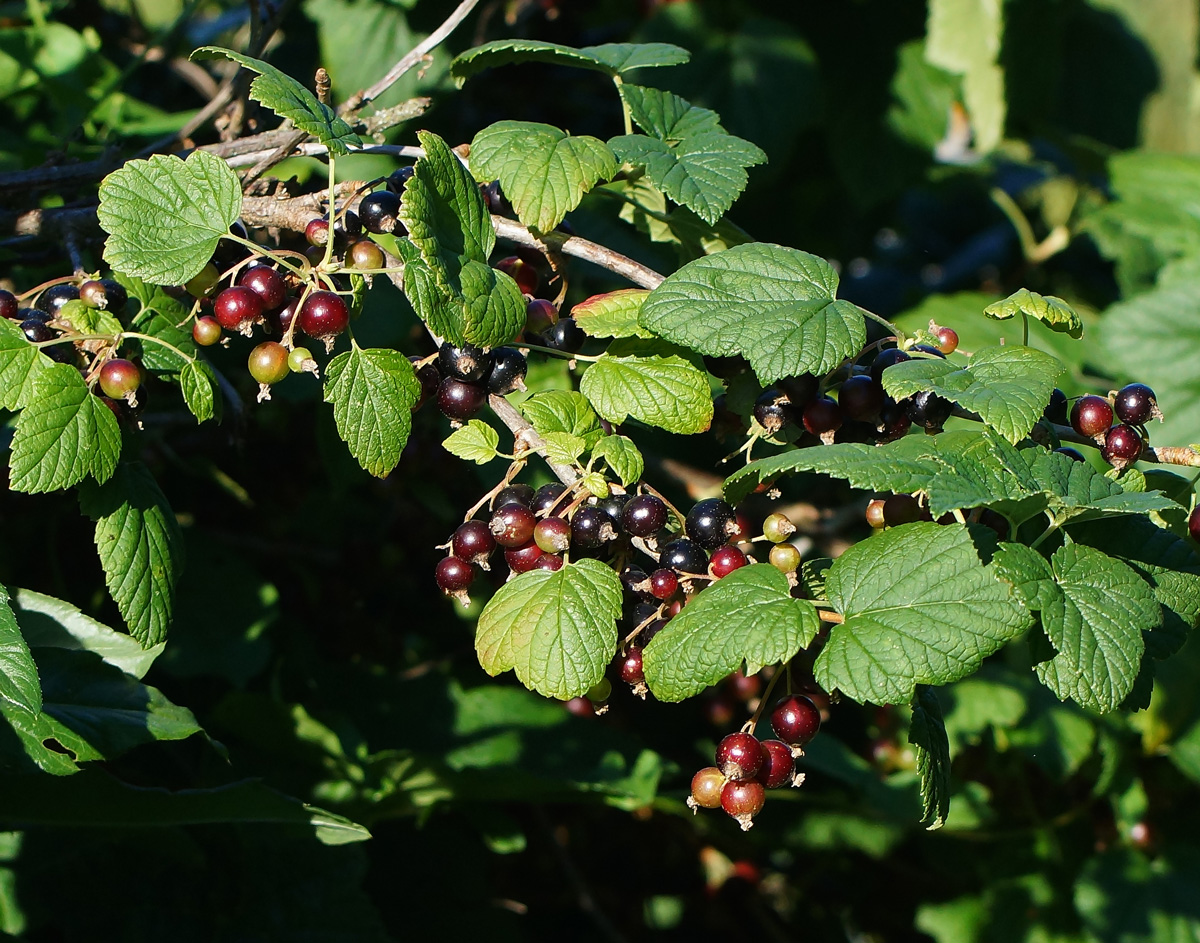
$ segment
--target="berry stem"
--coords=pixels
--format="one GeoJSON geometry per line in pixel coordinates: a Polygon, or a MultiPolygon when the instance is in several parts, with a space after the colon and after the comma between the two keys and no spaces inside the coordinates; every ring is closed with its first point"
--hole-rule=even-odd
{"type": "Polygon", "coordinates": [[[624,131],[625,135],[630,135],[634,134],[630,107],[621,94],[621,88],[623,81],[619,74],[615,74],[612,78],[614,85],[616,86],[623,113],[624,131]]]}
{"type": "Polygon", "coordinates": [[[481,508],[495,498],[502,490],[510,485],[513,479],[521,470],[527,461],[523,458],[518,458],[512,462],[504,477],[472,507],[466,512],[463,518],[464,522],[470,521],[481,508]]]}
{"type": "Polygon", "coordinates": [[[1059,529],[1059,523],[1052,517],[1049,524],[1046,528],[1033,542],[1029,544],[1029,549],[1036,549],[1052,534],[1059,529]]]}
{"type": "Polygon", "coordinates": [[[512,346],[522,350],[530,350],[555,356],[562,359],[571,360],[580,360],[590,362],[595,362],[601,359],[600,356],[588,355],[584,355],[577,353],[571,353],[521,341],[507,346],[512,346]]]}
{"type": "Polygon", "coordinates": [[[771,695],[779,679],[787,673],[789,677],[788,686],[790,690],[790,661],[786,665],[782,666],[774,672],[769,680],[765,689],[759,700],[758,706],[750,720],[743,725],[740,732],[753,734],[756,727],[767,705],[771,703],[771,695]]]}
{"type": "Polygon", "coordinates": [[[333,256],[335,239],[334,228],[336,220],[336,182],[335,157],[332,151],[327,154],[328,166],[328,208],[327,213],[329,220],[328,239],[326,243],[324,257],[321,264],[322,269],[327,269],[333,256]]]}
{"type": "Polygon", "coordinates": [[[168,349],[177,355],[186,362],[194,362],[197,358],[189,355],[173,345],[154,336],[132,332],[122,332],[115,335],[101,334],[67,334],[45,341],[33,342],[32,346],[39,348],[65,343],[74,343],[80,341],[90,341],[94,340],[109,341],[114,349],[118,347],[123,339],[134,339],[151,342],[168,349]]]}
{"type": "MultiPolygon", "coordinates": [[[[261,259],[266,258],[286,269],[298,277],[303,277],[302,269],[286,260],[274,251],[267,249],[251,240],[240,237],[233,233],[220,237],[242,245],[253,251],[254,255],[235,266],[235,270],[253,264],[261,264],[261,259]]],[[[232,273],[226,272],[221,275],[222,280],[232,273]]]]}

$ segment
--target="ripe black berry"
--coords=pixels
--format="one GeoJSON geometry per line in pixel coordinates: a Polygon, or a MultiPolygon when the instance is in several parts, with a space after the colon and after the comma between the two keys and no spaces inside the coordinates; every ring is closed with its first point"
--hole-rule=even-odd
{"type": "Polygon", "coordinates": [[[1051,422],[1064,425],[1068,423],[1067,408],[1067,397],[1061,389],[1055,387],[1051,394],[1049,402],[1042,413],[1045,419],[1051,422]]]}
{"type": "Polygon", "coordinates": [[[737,732],[725,736],[718,746],[715,755],[716,765],[729,780],[739,782],[752,780],[758,773],[762,765],[763,755],[760,742],[751,733],[737,732]]]}
{"type": "Polygon", "coordinates": [[[613,494],[607,498],[599,500],[595,506],[606,514],[612,521],[614,527],[619,533],[622,527],[622,517],[624,505],[630,499],[626,496],[613,494]]]}
{"type": "Polygon", "coordinates": [[[451,377],[444,377],[439,385],[437,395],[437,404],[439,409],[447,418],[465,422],[477,414],[483,407],[487,399],[487,392],[482,386],[461,381],[451,377]]]}
{"type": "Polygon", "coordinates": [[[637,684],[644,681],[643,658],[643,651],[641,647],[631,645],[621,663],[620,670],[621,679],[630,684],[637,684]]]}
{"type": "Polygon", "coordinates": [[[1188,520],[1188,528],[1189,534],[1193,540],[1200,542],[1200,504],[1191,511],[1188,520]]]}
{"type": "Polygon", "coordinates": [[[19,326],[29,341],[33,343],[38,343],[50,340],[56,336],[56,332],[43,321],[35,319],[28,319],[21,322],[19,326]]]}
{"type": "Polygon", "coordinates": [[[524,381],[528,367],[526,358],[515,348],[501,347],[491,353],[492,363],[486,380],[487,392],[498,395],[506,395],[516,390],[525,388],[524,381]]]}
{"type": "Polygon", "coordinates": [[[534,494],[530,504],[531,509],[537,514],[542,515],[548,512],[558,501],[561,496],[566,490],[566,486],[558,482],[550,482],[538,488],[534,494]]]}
{"type": "Polygon", "coordinates": [[[696,503],[687,514],[685,522],[685,532],[687,537],[706,550],[714,550],[726,544],[736,529],[736,521],[735,514],[731,506],[721,499],[711,498],[696,503]]]}
{"type": "Polygon", "coordinates": [[[319,291],[311,294],[306,298],[297,316],[299,328],[311,337],[318,338],[331,338],[345,331],[349,323],[349,312],[345,301],[336,293],[325,291],[319,291]]]}
{"type": "Polygon", "coordinates": [[[481,564],[486,561],[496,547],[496,542],[487,523],[479,520],[470,520],[459,526],[452,537],[451,548],[453,556],[470,563],[481,564]]]}
{"type": "Polygon", "coordinates": [[[743,832],[752,827],[752,818],[762,810],[765,803],[765,793],[763,785],[758,782],[737,782],[731,781],[724,786],[721,796],[721,806],[729,815],[738,821],[743,832]]]}
{"type": "Polygon", "coordinates": [[[254,321],[262,315],[264,308],[261,296],[250,288],[241,286],[235,286],[226,289],[216,296],[213,304],[215,317],[222,327],[231,330],[236,330],[244,324],[254,321]]]}
{"type": "Polygon", "coordinates": [[[1116,415],[1122,423],[1133,425],[1144,425],[1153,418],[1162,419],[1154,391],[1145,384],[1133,383],[1124,387],[1117,393],[1113,404],[1116,415]]]}
{"type": "Polygon", "coordinates": [[[795,414],[788,398],[776,388],[770,388],[762,393],[756,400],[753,407],[753,415],[755,420],[770,435],[776,434],[789,420],[793,419],[795,414]]]}
{"type": "Polygon", "coordinates": [[[1080,435],[1094,437],[1102,434],[1111,426],[1113,418],[1113,409],[1105,398],[1095,395],[1084,395],[1076,401],[1070,413],[1070,421],[1073,429],[1080,435]]]}
{"type": "Polygon", "coordinates": [[[375,234],[391,233],[396,227],[401,206],[400,196],[388,189],[371,192],[363,197],[359,204],[358,215],[365,229],[369,232],[375,234]]]}
{"type": "Polygon", "coordinates": [[[837,402],[828,396],[821,396],[811,401],[804,409],[802,417],[804,428],[813,435],[823,436],[835,432],[842,425],[842,413],[837,402]]]}
{"type": "Polygon", "coordinates": [[[510,504],[519,504],[530,508],[536,491],[531,486],[524,483],[513,483],[499,491],[493,500],[492,506],[497,509],[510,504]]]}
{"type": "Polygon", "coordinates": [[[897,494],[889,497],[884,501],[882,509],[884,523],[888,526],[895,526],[920,521],[924,516],[922,509],[916,498],[908,494],[897,494]]]}
{"type": "Polygon", "coordinates": [[[604,542],[616,539],[617,533],[611,518],[603,511],[593,506],[584,506],[577,509],[571,520],[572,544],[585,549],[594,549],[600,547],[604,542]]]}
{"type": "Polygon", "coordinates": [[[445,342],[438,350],[438,364],[441,375],[472,382],[484,379],[491,367],[491,355],[480,348],[470,345],[457,347],[445,342]]]}
{"type": "Polygon", "coordinates": [[[765,787],[772,789],[793,783],[793,775],[795,767],[795,761],[789,745],[779,740],[766,740],[761,743],[764,759],[756,780],[765,787]]]}
{"type": "Polygon", "coordinates": [[[892,365],[910,360],[910,356],[898,348],[889,348],[879,352],[872,363],[870,370],[871,378],[877,383],[881,383],[884,370],[892,365]]]}
{"type": "Polygon", "coordinates": [[[277,270],[266,265],[255,265],[246,269],[238,280],[238,285],[248,288],[254,291],[261,297],[264,309],[273,309],[282,306],[286,298],[286,284],[281,274],[277,270]]]}
{"type": "Polygon", "coordinates": [[[939,431],[952,414],[954,403],[930,391],[922,391],[913,395],[909,400],[907,412],[912,423],[928,430],[939,431]]]}
{"type": "Polygon", "coordinates": [[[650,591],[654,598],[665,601],[673,596],[678,588],[678,577],[674,570],[666,568],[659,568],[649,576],[650,584],[650,591]]]}
{"type": "Polygon", "coordinates": [[[343,244],[362,235],[363,230],[361,221],[357,214],[348,210],[335,216],[333,228],[335,240],[343,244]]]}
{"type": "Polygon", "coordinates": [[[1109,429],[1105,436],[1105,440],[1101,450],[1104,460],[1119,470],[1121,470],[1137,461],[1142,452],[1144,444],[1138,432],[1132,425],[1120,424],[1109,429]]]}
{"type": "Polygon", "coordinates": [[[413,175],[414,171],[414,167],[410,165],[398,169],[390,174],[384,184],[389,190],[398,195],[402,194],[406,183],[413,175]]]}
{"type": "Polygon", "coordinates": [[[506,549],[503,554],[507,564],[512,572],[517,573],[527,572],[537,567],[539,560],[546,554],[531,539],[528,544],[520,547],[506,549]]]}
{"type": "Polygon", "coordinates": [[[1083,454],[1078,450],[1072,447],[1059,447],[1053,451],[1066,456],[1074,462],[1085,462],[1086,460],[1083,454]]]}
{"type": "Polygon", "coordinates": [[[469,563],[452,556],[441,559],[436,568],[436,582],[440,589],[448,595],[457,595],[465,592],[470,586],[474,578],[474,572],[469,563]]]}
{"type": "Polygon", "coordinates": [[[416,356],[410,356],[410,360],[414,365],[416,378],[420,385],[420,394],[418,400],[413,409],[417,409],[432,397],[436,395],[441,380],[441,376],[434,362],[427,363],[416,369],[416,364],[424,358],[416,356]]]}
{"type": "Polygon", "coordinates": [[[498,544],[507,548],[520,547],[531,541],[538,522],[534,514],[527,506],[513,503],[505,505],[494,511],[489,527],[492,534],[498,544]]]}
{"type": "Polygon", "coordinates": [[[717,767],[708,767],[700,770],[694,775],[691,784],[691,793],[687,804],[694,810],[698,807],[713,809],[721,807],[721,799],[722,791],[728,781],[717,767]]]}
{"type": "Polygon", "coordinates": [[[876,426],[876,441],[881,444],[897,440],[907,434],[912,424],[907,412],[908,400],[896,401],[889,397],[880,411],[879,421],[876,426]]]}
{"type": "Polygon", "coordinates": [[[36,307],[53,315],[57,316],[62,307],[68,302],[80,299],[80,291],[76,286],[68,284],[53,285],[41,293],[36,303],[36,307]]]}
{"type": "Polygon", "coordinates": [[[745,554],[735,546],[729,545],[724,545],[713,552],[710,562],[711,573],[718,578],[723,577],[734,570],[747,565],[749,561],[745,554]]]}
{"type": "Polygon", "coordinates": [[[586,340],[587,335],[579,328],[573,318],[562,318],[548,329],[542,336],[544,345],[549,348],[567,353],[576,353],[581,350],[586,340]]]}
{"type": "Polygon", "coordinates": [[[6,290],[0,289],[0,317],[11,320],[15,320],[19,309],[19,302],[14,294],[6,290]]]}
{"type": "Polygon", "coordinates": [[[668,510],[664,502],[654,495],[640,495],[629,500],[622,510],[622,524],[625,531],[632,536],[646,538],[655,535],[667,524],[668,510]]]}
{"type": "Polygon", "coordinates": [[[662,548],[659,561],[660,565],[664,567],[669,567],[683,574],[706,574],[708,567],[708,556],[700,545],[687,538],[678,538],[668,543],[662,548]]]}
{"type": "Polygon", "coordinates": [[[817,396],[819,388],[819,380],[814,374],[806,373],[778,381],[778,386],[793,406],[801,409],[817,396]]]}
{"type": "Polygon", "coordinates": [[[867,375],[858,375],[851,377],[844,382],[838,392],[838,405],[846,418],[856,421],[876,421],[885,401],[885,395],[882,387],[867,375]]]}
{"type": "Polygon", "coordinates": [[[787,743],[798,746],[803,746],[812,740],[820,730],[821,718],[820,712],[812,700],[803,695],[789,695],[779,700],[771,712],[771,726],[777,737],[787,743]]]}

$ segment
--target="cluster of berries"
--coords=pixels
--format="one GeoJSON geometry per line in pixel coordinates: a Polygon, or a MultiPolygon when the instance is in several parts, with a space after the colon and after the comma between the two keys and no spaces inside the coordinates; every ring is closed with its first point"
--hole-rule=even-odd
{"type": "MultiPolygon", "coordinates": [[[[1093,440],[1100,449],[1103,459],[1119,471],[1137,462],[1147,445],[1146,423],[1163,418],[1153,390],[1145,384],[1132,383],[1106,397],[1091,394],[1078,397],[1067,415],[1067,399],[1061,390],[1055,389],[1044,414],[1046,419],[1059,424],[1069,424],[1076,434],[1093,440]]],[[[1068,447],[1058,450],[1081,462],[1084,458],[1078,451],[1068,447]]]]}
{"type": "Polygon", "coordinates": [[[802,785],[804,774],[795,772],[795,760],[803,755],[803,749],[819,732],[822,713],[808,696],[792,694],[780,699],[773,708],[770,717],[771,728],[778,739],[760,740],[746,730],[726,735],[717,746],[714,766],[701,769],[693,777],[687,804],[695,811],[699,808],[722,808],[739,822],[742,830],[748,830],[765,803],[765,789],[802,785]]]}

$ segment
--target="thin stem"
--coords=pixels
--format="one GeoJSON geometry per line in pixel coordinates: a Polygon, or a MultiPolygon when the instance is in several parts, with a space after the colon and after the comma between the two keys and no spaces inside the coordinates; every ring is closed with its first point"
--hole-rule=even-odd
{"type": "Polygon", "coordinates": [[[570,353],[522,341],[518,341],[506,346],[531,350],[555,356],[562,359],[573,360],[581,360],[591,362],[595,362],[600,360],[601,356],[584,355],[576,353],[570,353]]]}
{"type": "Polygon", "coordinates": [[[834,624],[843,624],[846,618],[841,614],[831,610],[821,609],[817,609],[818,616],[822,621],[834,624]]]}
{"type": "Polygon", "coordinates": [[[1030,549],[1036,549],[1052,534],[1059,529],[1059,523],[1052,518],[1049,524],[1043,532],[1033,542],[1029,544],[1030,549]]]}
{"type": "Polygon", "coordinates": [[[1022,346],[1028,346],[1029,342],[1029,316],[1022,310],[1023,331],[1022,334],[1022,346]]]}
{"type": "MultiPolygon", "coordinates": [[[[304,277],[303,270],[287,261],[271,250],[267,249],[252,241],[239,236],[234,233],[229,233],[225,238],[251,249],[258,256],[267,258],[299,277],[304,277]]],[[[253,260],[246,260],[244,264],[248,264],[253,260]]]]}
{"type": "Polygon", "coordinates": [[[908,339],[908,335],[889,321],[878,315],[864,308],[860,310],[869,318],[875,321],[888,330],[900,341],[904,341],[908,339]]]}
{"type": "Polygon", "coordinates": [[[327,211],[328,225],[326,249],[322,262],[322,269],[327,269],[332,258],[335,239],[334,234],[336,219],[336,181],[335,158],[333,152],[327,155],[328,161],[328,207],[327,211]]]}
{"type": "Polygon", "coordinates": [[[617,89],[619,99],[622,107],[624,127],[624,133],[631,136],[634,132],[633,129],[631,111],[629,106],[621,92],[621,88],[623,81],[620,75],[614,75],[612,80],[617,89]]]}
{"type": "Polygon", "coordinates": [[[789,690],[790,688],[790,661],[786,667],[782,666],[772,675],[762,696],[758,706],[750,720],[742,728],[742,732],[752,734],[761,718],[763,711],[770,702],[772,692],[778,681],[785,673],[789,674],[789,690]]]}
{"type": "Polygon", "coordinates": [[[1022,252],[1027,262],[1033,258],[1037,245],[1037,240],[1028,219],[1015,201],[1002,189],[997,187],[990,190],[990,196],[993,201],[1008,219],[1016,231],[1022,248],[1022,252]]]}

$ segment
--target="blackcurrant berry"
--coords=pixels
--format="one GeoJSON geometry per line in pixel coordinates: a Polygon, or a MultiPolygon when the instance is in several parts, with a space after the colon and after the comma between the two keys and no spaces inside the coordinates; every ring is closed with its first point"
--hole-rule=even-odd
{"type": "Polygon", "coordinates": [[[571,546],[572,528],[569,522],[561,518],[555,517],[548,517],[536,523],[533,532],[533,538],[539,547],[547,554],[555,554],[564,552],[571,546]]]}
{"type": "Polygon", "coordinates": [[[505,549],[504,554],[505,561],[513,573],[524,573],[536,567],[540,558],[545,555],[541,548],[536,545],[531,539],[528,544],[520,547],[505,549]]]}
{"type": "Polygon", "coordinates": [[[20,307],[18,300],[14,294],[6,290],[0,289],[0,317],[10,320],[15,320],[20,307]]]}
{"type": "Polygon", "coordinates": [[[220,281],[220,273],[215,264],[208,262],[202,270],[185,283],[184,289],[195,298],[203,298],[211,294],[220,281]]]}
{"type": "Polygon", "coordinates": [[[769,789],[777,788],[793,783],[793,776],[795,768],[795,761],[789,745],[779,740],[765,740],[760,744],[763,751],[763,762],[756,780],[769,789]]]}
{"type": "Polygon", "coordinates": [[[787,397],[776,388],[770,388],[763,392],[756,400],[753,407],[753,415],[756,422],[770,435],[776,435],[789,420],[793,419],[795,414],[787,397]]]}
{"type": "Polygon", "coordinates": [[[535,527],[539,523],[532,511],[526,506],[518,504],[507,504],[494,511],[489,527],[492,534],[498,544],[504,547],[511,548],[523,546],[533,539],[535,527]]]}
{"type": "Polygon", "coordinates": [[[959,342],[959,336],[952,328],[946,327],[938,327],[934,333],[938,347],[943,354],[951,354],[958,348],[959,342]]]}
{"type": "Polygon", "coordinates": [[[801,563],[801,555],[799,549],[791,543],[781,543],[775,545],[769,553],[768,559],[770,563],[782,572],[786,573],[795,572],[801,563]]]}
{"type": "Polygon", "coordinates": [[[913,424],[929,430],[940,431],[953,412],[954,403],[930,391],[922,391],[915,394],[910,398],[907,410],[908,416],[913,424]]]}
{"type": "Polygon", "coordinates": [[[669,567],[683,574],[706,574],[708,567],[708,556],[700,545],[687,538],[679,538],[669,542],[662,548],[659,561],[661,566],[669,567]]]}
{"type": "Polygon", "coordinates": [[[883,372],[892,365],[910,360],[910,356],[898,348],[888,348],[879,352],[873,361],[870,368],[870,376],[877,383],[882,383],[883,372]]]}
{"type": "Polygon", "coordinates": [[[715,754],[716,765],[729,780],[739,782],[752,780],[759,772],[763,759],[761,744],[751,733],[737,732],[728,735],[721,740],[715,754]]]}
{"type": "Polygon", "coordinates": [[[1064,447],[1055,448],[1054,452],[1067,456],[1072,461],[1081,463],[1086,462],[1085,456],[1078,450],[1072,447],[1064,447]]]}
{"type": "Polygon", "coordinates": [[[39,308],[25,307],[19,309],[18,314],[15,320],[19,321],[34,320],[39,322],[45,324],[54,319],[54,315],[39,308]]]}
{"type": "Polygon", "coordinates": [[[537,558],[534,564],[534,569],[541,569],[555,572],[561,569],[564,564],[564,560],[561,555],[545,552],[537,558]]]}
{"type": "Polygon", "coordinates": [[[801,409],[817,396],[819,389],[819,378],[812,374],[806,373],[778,381],[778,387],[785,395],[792,406],[801,409]]]}
{"type": "Polygon", "coordinates": [[[322,247],[326,246],[329,240],[329,224],[327,220],[323,218],[310,220],[305,229],[305,239],[312,247],[322,247]]]}
{"type": "Polygon", "coordinates": [[[311,337],[323,339],[335,337],[347,329],[349,322],[349,312],[345,301],[337,294],[327,291],[318,291],[310,294],[305,300],[297,316],[298,327],[311,337]]]}
{"type": "Polygon", "coordinates": [[[737,569],[747,565],[749,561],[745,554],[737,547],[727,544],[715,550],[712,555],[710,562],[710,568],[713,575],[718,578],[722,578],[737,569]]]}
{"type": "Polygon", "coordinates": [[[316,363],[309,349],[302,347],[297,347],[292,349],[288,355],[287,362],[289,371],[294,373],[315,372],[316,368],[316,363]]]}
{"type": "Polygon", "coordinates": [[[678,577],[674,570],[666,568],[659,568],[649,576],[650,584],[650,591],[653,597],[659,600],[666,600],[671,598],[676,592],[678,588],[678,577]]]}
{"type": "Polygon", "coordinates": [[[441,375],[472,382],[483,379],[491,367],[491,355],[482,349],[471,345],[457,347],[445,342],[438,350],[438,364],[441,375]]]}
{"type": "Polygon", "coordinates": [[[789,695],[780,699],[773,708],[771,716],[771,727],[779,739],[794,746],[803,746],[811,741],[819,731],[821,723],[820,711],[809,697],[802,695],[789,695]]]}
{"type": "Polygon", "coordinates": [[[286,335],[294,320],[299,310],[300,300],[298,296],[289,299],[279,308],[268,310],[264,316],[267,323],[273,332],[281,336],[286,335]]]}
{"type": "Polygon", "coordinates": [[[587,697],[581,696],[562,702],[567,712],[574,716],[584,718],[595,716],[596,711],[595,707],[587,697]]]}
{"type": "Polygon", "coordinates": [[[525,483],[515,483],[507,486],[498,492],[492,503],[493,508],[498,509],[510,504],[518,504],[530,508],[536,492],[531,486],[525,483]]]}
{"type": "Polygon", "coordinates": [[[866,521],[872,528],[877,529],[883,528],[886,524],[884,509],[885,500],[881,499],[874,499],[869,502],[865,513],[866,521]]]}
{"type": "Polygon", "coordinates": [[[335,240],[343,244],[362,235],[363,228],[360,218],[350,209],[336,215],[334,220],[333,229],[335,240]]]}
{"type": "Polygon", "coordinates": [[[97,280],[88,280],[79,286],[80,296],[80,301],[90,308],[107,308],[107,294],[102,284],[97,280]]]}
{"type": "Polygon", "coordinates": [[[522,292],[527,295],[531,295],[536,292],[539,282],[539,277],[535,268],[517,256],[510,256],[497,261],[494,266],[498,270],[507,274],[515,281],[522,292]]]}
{"type": "Polygon", "coordinates": [[[242,286],[234,286],[224,290],[217,295],[213,303],[214,315],[223,328],[234,330],[261,317],[264,307],[261,296],[250,288],[242,286]]]}
{"type": "Polygon", "coordinates": [[[688,538],[707,550],[714,550],[726,544],[736,529],[736,518],[732,507],[721,499],[711,498],[696,503],[687,514],[684,529],[688,538]]]}
{"type": "Polygon", "coordinates": [[[625,503],[629,500],[627,496],[614,494],[597,502],[595,506],[606,514],[612,521],[615,529],[620,533],[622,526],[622,514],[625,503]]]}
{"type": "Polygon", "coordinates": [[[1116,395],[1113,406],[1117,417],[1122,423],[1133,425],[1144,425],[1153,418],[1162,419],[1162,414],[1159,409],[1154,391],[1145,384],[1133,383],[1122,388],[1116,395]]]}
{"type": "Polygon", "coordinates": [[[666,525],[668,518],[668,510],[664,502],[654,495],[639,495],[629,500],[622,510],[622,524],[625,531],[633,537],[647,538],[655,535],[666,525]]]}
{"type": "Polygon", "coordinates": [[[796,528],[789,518],[780,513],[772,513],[764,519],[762,527],[762,534],[768,540],[774,543],[784,542],[796,532],[796,528]]]}
{"type": "Polygon", "coordinates": [[[57,317],[59,312],[66,303],[80,298],[80,292],[78,287],[68,284],[60,284],[52,286],[41,293],[36,302],[36,307],[57,317]]]}
{"type": "Polygon", "coordinates": [[[266,265],[255,265],[246,269],[238,280],[238,285],[251,289],[261,297],[264,309],[274,309],[283,305],[287,296],[287,286],[281,274],[275,269],[266,265]]]}
{"type": "Polygon", "coordinates": [[[108,360],[101,369],[99,376],[99,384],[105,395],[113,399],[121,399],[136,391],[141,382],[141,372],[137,365],[130,360],[118,358],[108,360]]]}
{"type": "Polygon", "coordinates": [[[915,522],[922,520],[924,516],[923,510],[915,497],[907,494],[897,494],[889,497],[883,502],[883,519],[886,526],[893,527],[915,522]]]}
{"type": "Polygon", "coordinates": [[[412,177],[414,173],[414,166],[405,166],[394,171],[390,174],[385,182],[385,186],[392,192],[398,195],[402,195],[405,185],[412,177]]]}
{"type": "Polygon", "coordinates": [[[691,783],[691,792],[687,804],[694,810],[698,807],[710,809],[715,809],[721,807],[721,793],[728,781],[717,767],[708,767],[700,770],[693,776],[691,783]]]}
{"type": "Polygon", "coordinates": [[[481,564],[487,560],[497,545],[488,525],[484,521],[472,520],[464,523],[457,528],[451,539],[451,549],[453,556],[470,563],[481,564]]]}
{"type": "Polygon", "coordinates": [[[837,402],[828,396],[821,396],[811,401],[804,409],[802,416],[802,420],[804,427],[809,433],[823,437],[836,431],[842,424],[842,413],[837,402]]]}
{"type": "Polygon", "coordinates": [[[568,318],[561,319],[544,332],[542,336],[544,346],[565,353],[576,353],[581,350],[586,340],[587,336],[577,325],[573,318],[568,318]]]}
{"type": "Polygon", "coordinates": [[[487,398],[486,389],[480,385],[468,383],[451,377],[444,377],[438,387],[437,400],[438,409],[449,419],[465,422],[476,415],[485,405],[487,398]]]}
{"type": "Polygon", "coordinates": [[[530,504],[531,509],[537,514],[543,515],[549,512],[552,507],[559,503],[559,499],[566,490],[566,486],[559,482],[550,482],[538,488],[534,494],[530,504]]]}
{"type": "Polygon", "coordinates": [[[531,338],[543,334],[559,321],[558,309],[550,301],[542,299],[534,299],[528,302],[526,310],[526,322],[524,330],[527,336],[531,338]]]}
{"type": "Polygon", "coordinates": [[[449,556],[440,560],[436,568],[436,582],[440,589],[447,595],[456,595],[464,593],[470,586],[474,578],[474,572],[469,563],[453,556],[449,556]]]}
{"type": "Polygon", "coordinates": [[[1113,410],[1107,399],[1096,395],[1085,395],[1076,400],[1070,414],[1071,426],[1077,434],[1090,437],[1099,436],[1109,429],[1113,420],[1113,410]]]}
{"type": "Polygon", "coordinates": [[[621,663],[620,670],[621,679],[630,684],[636,684],[644,681],[643,659],[642,655],[643,651],[641,647],[630,645],[621,663]]]}
{"type": "Polygon", "coordinates": [[[945,359],[945,355],[939,348],[929,344],[915,344],[910,349],[914,351],[919,351],[930,355],[939,359],[945,359]]]}
{"type": "Polygon", "coordinates": [[[351,243],[346,252],[346,259],[351,268],[362,271],[383,269],[386,265],[386,258],[384,252],[375,242],[364,238],[351,243]]]}
{"type": "Polygon", "coordinates": [[[1126,424],[1118,424],[1107,431],[1101,451],[1103,459],[1120,471],[1137,461],[1143,450],[1144,444],[1139,433],[1133,426],[1126,424]]]}
{"type": "Polygon", "coordinates": [[[256,346],[251,352],[248,359],[248,369],[252,377],[261,384],[271,385],[282,380],[291,372],[288,365],[289,351],[279,343],[272,341],[267,341],[256,346]]]}
{"type": "Polygon", "coordinates": [[[1050,422],[1058,424],[1066,425],[1068,421],[1067,409],[1068,401],[1064,392],[1058,388],[1053,388],[1049,401],[1043,412],[1043,417],[1050,422]]]}
{"type": "Polygon", "coordinates": [[[737,782],[731,781],[724,786],[721,796],[721,807],[732,817],[738,821],[743,832],[752,827],[752,818],[761,811],[765,803],[765,793],[763,785],[758,782],[737,782]]]}
{"type": "Polygon", "coordinates": [[[401,207],[401,197],[387,188],[366,194],[359,203],[358,214],[364,228],[369,232],[375,234],[391,233],[396,228],[401,207]]]}
{"type": "Polygon", "coordinates": [[[628,607],[641,602],[649,602],[655,598],[647,589],[637,589],[649,579],[643,568],[631,564],[624,566],[619,575],[622,584],[624,604],[628,607]]]}
{"type": "Polygon", "coordinates": [[[487,376],[486,385],[489,393],[504,396],[514,391],[525,389],[524,381],[528,367],[526,357],[514,348],[501,347],[491,353],[491,368],[487,376]]]}
{"type": "Polygon", "coordinates": [[[885,395],[882,387],[867,375],[859,375],[851,377],[844,382],[838,392],[838,404],[844,416],[855,421],[873,422],[877,419],[885,401],[885,395]]]}
{"type": "Polygon", "coordinates": [[[880,412],[879,421],[876,426],[876,442],[881,444],[897,440],[907,434],[911,426],[912,422],[907,413],[908,400],[896,401],[889,397],[880,412]]]}
{"type": "MultiPolygon", "coordinates": [[[[43,321],[34,319],[28,319],[20,323],[19,327],[30,342],[38,343],[50,340],[56,336],[56,332],[43,321]]],[[[49,353],[52,347],[45,352],[49,353]]]]}
{"type": "Polygon", "coordinates": [[[594,549],[600,547],[604,542],[616,539],[617,533],[610,517],[598,508],[591,506],[584,506],[577,509],[571,521],[572,544],[585,549],[594,549]]]}
{"type": "Polygon", "coordinates": [[[414,363],[416,378],[420,385],[420,396],[413,409],[417,409],[432,397],[436,396],[441,380],[441,376],[435,363],[431,362],[419,367],[415,365],[425,358],[410,356],[410,361],[414,363]]]}
{"type": "Polygon", "coordinates": [[[1188,528],[1189,534],[1194,541],[1200,542],[1200,504],[1190,512],[1188,520],[1188,528]]]}

